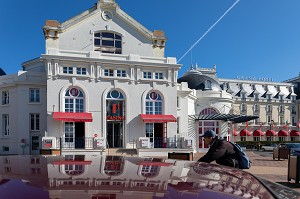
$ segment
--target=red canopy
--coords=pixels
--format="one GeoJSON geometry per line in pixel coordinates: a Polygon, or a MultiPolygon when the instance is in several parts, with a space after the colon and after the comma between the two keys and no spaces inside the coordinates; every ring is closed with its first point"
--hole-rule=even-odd
{"type": "Polygon", "coordinates": [[[64,121],[71,122],[92,122],[93,118],[92,117],[92,113],[82,112],[75,112],[77,113],[71,112],[54,112],[53,115],[53,119],[64,121]]]}
{"type": "Polygon", "coordinates": [[[284,130],[280,130],[278,133],[278,136],[288,136],[288,132],[284,130]]]}
{"type": "Polygon", "coordinates": [[[232,136],[237,136],[239,134],[237,132],[233,130],[232,134],[234,135],[232,136]]]}
{"type": "Polygon", "coordinates": [[[277,133],[273,130],[267,130],[266,132],[266,136],[275,136],[276,134],[277,133]]]}
{"type": "Polygon", "coordinates": [[[250,136],[251,134],[251,132],[247,130],[244,129],[240,131],[240,136],[247,136],[245,135],[250,136]]]}
{"type": "Polygon", "coordinates": [[[175,117],[172,115],[165,115],[149,114],[140,114],[141,119],[142,117],[143,122],[148,123],[160,123],[171,122],[175,122],[177,121],[175,117]]]}
{"type": "Polygon", "coordinates": [[[264,134],[264,132],[260,131],[262,130],[257,129],[253,132],[253,136],[263,136],[264,134]]]}
{"type": "Polygon", "coordinates": [[[300,132],[296,130],[291,130],[290,135],[291,136],[300,136],[300,132]]]}

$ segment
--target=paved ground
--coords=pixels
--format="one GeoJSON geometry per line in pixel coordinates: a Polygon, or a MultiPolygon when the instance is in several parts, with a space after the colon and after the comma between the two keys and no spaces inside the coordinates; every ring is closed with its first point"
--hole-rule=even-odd
{"type": "MultiPolygon", "coordinates": [[[[288,167],[288,160],[275,160],[274,161],[272,157],[264,157],[255,153],[251,151],[247,151],[247,153],[249,157],[252,162],[252,165],[250,169],[246,170],[245,171],[249,172],[255,175],[266,179],[283,185],[291,188],[296,191],[300,192],[300,184],[296,184],[292,179],[289,183],[287,179],[288,167]]],[[[194,160],[197,160],[204,154],[198,153],[194,155],[194,160]]]]}

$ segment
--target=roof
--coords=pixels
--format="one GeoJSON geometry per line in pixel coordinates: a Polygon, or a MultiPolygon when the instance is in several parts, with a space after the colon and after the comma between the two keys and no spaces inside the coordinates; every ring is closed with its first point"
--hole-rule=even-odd
{"type": "Polygon", "coordinates": [[[177,80],[178,83],[185,82],[187,82],[190,89],[201,90],[208,90],[217,91],[221,91],[220,83],[218,82],[217,78],[214,77],[210,75],[204,74],[199,71],[195,70],[191,70],[191,71],[186,72],[182,77],[177,80]],[[205,82],[209,80],[211,84],[210,88],[206,88],[205,86],[205,82]]]}
{"type": "Polygon", "coordinates": [[[200,114],[197,118],[195,115],[195,120],[216,120],[231,121],[235,123],[240,123],[249,121],[255,119],[260,118],[257,116],[248,115],[244,115],[226,114],[222,114],[216,113],[218,114],[201,115],[200,114]]]}
{"type": "MultiPolygon", "coordinates": [[[[91,18],[89,17],[96,16],[100,12],[104,10],[108,10],[112,12],[122,20],[150,40],[157,38],[157,35],[156,35],[145,27],[130,16],[122,10],[121,10],[119,6],[114,0],[110,0],[104,1],[101,0],[92,7],[66,21],[61,23],[57,23],[53,25],[53,23],[49,24],[49,23],[44,26],[43,25],[44,32],[45,34],[45,30],[51,30],[49,29],[57,30],[60,32],[64,32],[64,31],[73,27],[85,20],[91,18]]],[[[158,39],[164,40],[167,40],[167,38],[163,36],[158,39]]]]}

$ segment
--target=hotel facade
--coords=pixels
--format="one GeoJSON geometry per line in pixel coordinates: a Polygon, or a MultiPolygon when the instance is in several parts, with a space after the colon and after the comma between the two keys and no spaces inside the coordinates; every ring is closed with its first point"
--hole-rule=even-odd
{"type": "Polygon", "coordinates": [[[0,136],[0,154],[39,154],[42,149],[58,149],[62,152],[72,152],[79,151],[83,153],[90,151],[101,152],[108,148],[138,148],[147,150],[154,149],[161,151],[160,149],[201,151],[207,149],[199,138],[206,129],[214,129],[218,134],[231,140],[279,140],[284,141],[299,140],[299,130],[296,126],[299,120],[299,101],[294,90],[294,82],[277,83],[273,82],[236,79],[219,79],[216,75],[216,68],[193,68],[178,79],[178,71],[181,66],[174,57],[165,57],[164,53],[166,38],[161,30],[150,31],[128,15],[112,0],[99,0],[93,7],[62,23],[49,19],[43,27],[46,47],[45,53],[34,59],[22,63],[23,70],[15,74],[0,76],[0,84],[2,99],[2,104],[0,109],[2,132],[0,136]],[[202,120],[204,116],[213,114],[242,115],[254,115],[260,118],[246,123],[229,122],[225,119],[202,120]]]}

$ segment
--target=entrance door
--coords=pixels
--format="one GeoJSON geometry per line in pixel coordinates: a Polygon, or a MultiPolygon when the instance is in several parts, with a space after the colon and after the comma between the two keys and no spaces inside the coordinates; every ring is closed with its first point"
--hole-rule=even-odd
{"type": "Polygon", "coordinates": [[[85,123],[83,122],[75,122],[75,148],[85,148],[85,123]]]}
{"type": "Polygon", "coordinates": [[[31,138],[31,153],[32,155],[36,155],[40,153],[40,136],[38,135],[32,135],[31,138]]]}
{"type": "Polygon", "coordinates": [[[113,148],[122,148],[123,146],[123,123],[121,122],[107,122],[107,137],[108,147],[113,148]]]}
{"type": "Polygon", "coordinates": [[[166,143],[166,140],[164,140],[163,135],[163,123],[146,123],[146,137],[149,137],[150,139],[150,144],[151,148],[164,148],[164,143],[166,143]]]}
{"type": "Polygon", "coordinates": [[[154,148],[164,148],[166,141],[165,139],[164,141],[163,134],[163,123],[154,123],[154,135],[155,139],[153,140],[155,140],[154,144],[154,148]]]}

